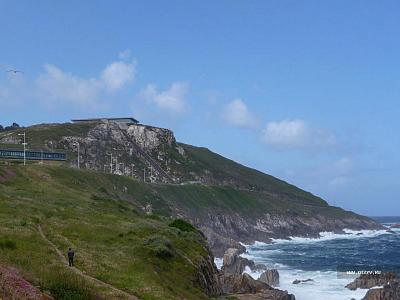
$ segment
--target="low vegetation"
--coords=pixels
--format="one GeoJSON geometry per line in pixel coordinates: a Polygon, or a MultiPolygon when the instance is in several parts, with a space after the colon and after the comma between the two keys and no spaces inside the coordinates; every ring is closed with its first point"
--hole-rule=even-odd
{"type": "Polygon", "coordinates": [[[65,254],[69,246],[76,251],[76,266],[85,273],[142,299],[206,299],[207,297],[196,282],[197,272],[196,264],[204,257],[208,255],[204,238],[188,224],[182,220],[174,222],[168,218],[156,215],[147,215],[142,212],[141,205],[151,199],[157,201],[157,196],[152,193],[150,187],[122,177],[58,167],[33,165],[26,166],[15,165],[0,167],[0,174],[15,174],[0,183],[0,265],[17,268],[27,280],[49,292],[58,299],[93,299],[99,295],[108,300],[117,297],[114,290],[96,285],[74,273],[64,265],[52,247],[43,240],[38,231],[39,223],[46,237],[51,241],[65,254]],[[128,193],[123,187],[128,187],[128,191],[141,197],[139,201],[121,199],[128,193]]]}

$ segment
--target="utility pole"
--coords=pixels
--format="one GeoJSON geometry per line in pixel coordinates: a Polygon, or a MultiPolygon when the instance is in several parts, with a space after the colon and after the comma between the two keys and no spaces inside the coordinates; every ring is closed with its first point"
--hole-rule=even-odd
{"type": "Polygon", "coordinates": [[[41,163],[43,166],[43,148],[41,151],[41,163]]]}
{"type": "Polygon", "coordinates": [[[113,159],[112,152],[110,153],[106,153],[106,155],[110,155],[111,156],[110,165],[110,173],[112,174],[113,173],[113,169],[112,165],[113,163],[113,159]]]}
{"type": "Polygon", "coordinates": [[[152,169],[153,169],[151,165],[150,167],[150,180],[152,184],[153,180],[153,174],[152,169]]]}
{"type": "Polygon", "coordinates": [[[134,164],[131,164],[131,173],[133,179],[134,176],[134,164]]]}
{"type": "Polygon", "coordinates": [[[79,142],[74,142],[73,145],[77,145],[78,153],[78,157],[77,161],[78,165],[78,170],[80,167],[80,146],[79,142]]]}
{"type": "Polygon", "coordinates": [[[24,130],[24,133],[20,134],[17,135],[22,136],[23,136],[23,140],[24,152],[24,167],[26,164],[26,133],[24,130]]]}
{"type": "Polygon", "coordinates": [[[146,181],[146,168],[145,166],[143,170],[144,171],[143,175],[144,173],[143,177],[144,175],[143,179],[145,183],[146,181]]]}

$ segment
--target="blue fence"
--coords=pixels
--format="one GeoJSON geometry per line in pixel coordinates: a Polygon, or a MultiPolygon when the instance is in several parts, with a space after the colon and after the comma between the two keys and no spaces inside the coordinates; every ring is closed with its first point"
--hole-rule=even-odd
{"type": "MultiPolygon", "coordinates": [[[[68,158],[67,157],[66,153],[53,152],[49,152],[33,151],[27,150],[26,153],[26,159],[29,160],[45,160],[60,161],[64,161],[68,158]]],[[[2,150],[0,148],[0,158],[19,159],[23,159],[24,157],[24,151],[20,150],[6,150],[8,149],[2,150]]]]}

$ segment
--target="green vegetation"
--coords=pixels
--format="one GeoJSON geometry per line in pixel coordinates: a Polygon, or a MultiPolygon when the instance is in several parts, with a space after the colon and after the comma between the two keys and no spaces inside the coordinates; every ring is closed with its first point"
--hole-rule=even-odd
{"type": "Polygon", "coordinates": [[[54,297],[58,300],[98,300],[101,296],[95,292],[94,286],[85,281],[82,277],[71,272],[64,270],[60,270],[56,269],[45,274],[47,275],[42,282],[42,286],[54,297]]]}
{"type": "MultiPolygon", "coordinates": [[[[92,123],[79,123],[49,124],[41,124],[24,128],[20,128],[12,130],[0,132],[0,140],[5,137],[13,136],[17,137],[19,133],[26,132],[27,141],[29,149],[43,149],[43,147],[47,147],[46,142],[51,140],[55,141],[59,140],[62,136],[73,136],[82,137],[86,136],[90,129],[99,124],[94,122],[92,123]]],[[[22,145],[14,145],[6,144],[6,146],[12,146],[13,149],[17,149],[22,145]]]]}
{"type": "MultiPolygon", "coordinates": [[[[142,203],[159,203],[161,199],[150,185],[144,185],[125,177],[59,167],[31,165],[25,167],[15,165],[0,167],[0,174],[14,174],[0,184],[0,264],[20,269],[24,277],[43,289],[49,291],[59,299],[90,299],[96,295],[101,295],[108,300],[116,297],[115,291],[82,278],[63,265],[53,248],[42,239],[38,231],[39,223],[46,237],[51,241],[65,254],[70,246],[76,251],[76,267],[90,275],[142,299],[207,299],[197,282],[197,263],[208,255],[203,236],[195,231],[184,231],[170,225],[172,220],[159,216],[147,216],[141,211],[142,203]],[[136,199],[129,195],[135,195],[136,199]]],[[[160,205],[160,210],[165,209],[165,205],[160,205]]]]}
{"type": "Polygon", "coordinates": [[[187,232],[196,232],[197,230],[195,227],[188,222],[182,219],[177,219],[175,220],[169,224],[170,227],[174,227],[177,228],[182,231],[187,232]]]}

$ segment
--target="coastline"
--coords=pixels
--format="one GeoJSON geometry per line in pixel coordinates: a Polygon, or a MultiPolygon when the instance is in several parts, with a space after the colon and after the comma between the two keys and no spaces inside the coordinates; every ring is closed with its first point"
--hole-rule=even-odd
{"type": "MultiPolygon", "coordinates": [[[[264,246],[279,245],[288,247],[290,245],[310,245],[321,242],[335,242],[335,240],[350,240],[355,241],[359,239],[368,239],[391,234],[399,234],[400,230],[396,228],[395,233],[389,231],[388,226],[382,226],[386,229],[374,230],[355,230],[343,229],[343,233],[321,232],[319,238],[301,237],[290,237],[287,239],[272,239],[268,243],[256,241],[251,244],[239,243],[247,249],[239,255],[253,261],[257,264],[260,263],[264,264],[270,269],[277,269],[280,274],[280,284],[277,288],[285,290],[295,295],[297,300],[310,300],[309,296],[311,291],[313,295],[313,299],[321,299],[317,297],[323,297],[327,300],[334,299],[350,299],[361,300],[365,296],[369,289],[365,289],[349,290],[344,287],[359,276],[355,274],[342,277],[341,278],[337,270],[307,270],[297,269],[273,260],[270,255],[280,251],[279,249],[261,250],[264,246]],[[312,281],[299,284],[292,284],[297,279],[303,280],[312,279],[312,281]]],[[[252,271],[247,267],[244,272],[256,279],[261,275],[262,271],[252,271]]],[[[215,263],[219,269],[222,264],[222,258],[215,258],[215,263]]]]}

